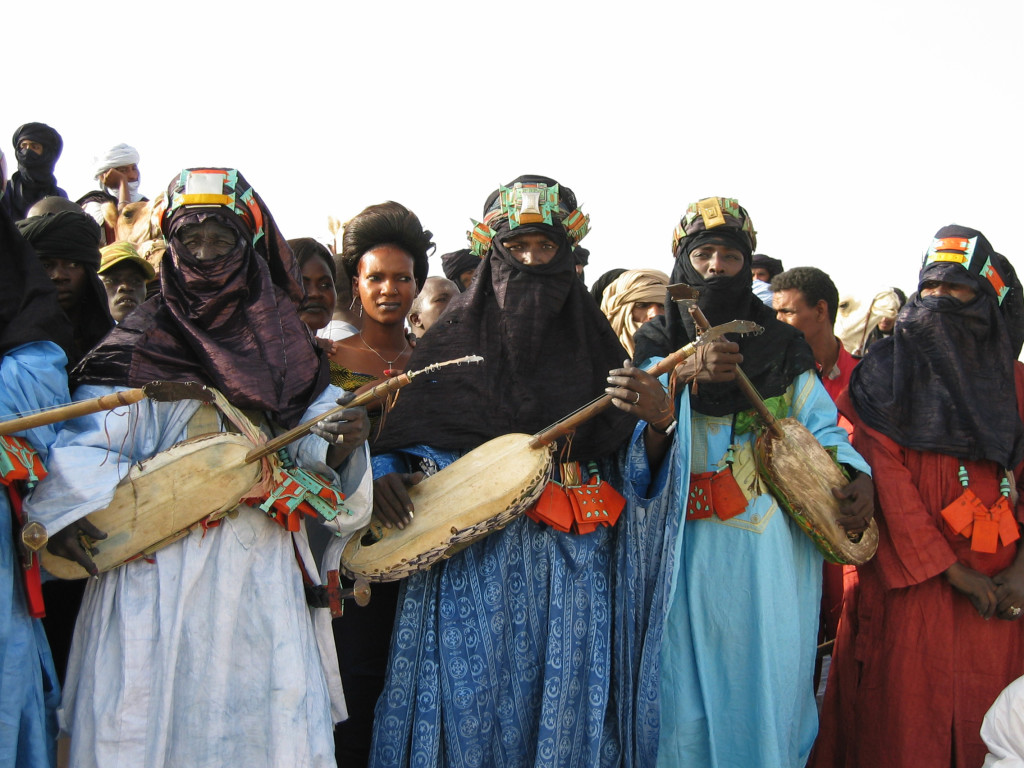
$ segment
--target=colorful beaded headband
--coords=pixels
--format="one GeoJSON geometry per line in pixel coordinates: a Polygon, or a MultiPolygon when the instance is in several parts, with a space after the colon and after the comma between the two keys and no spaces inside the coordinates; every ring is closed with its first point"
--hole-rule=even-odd
{"type": "Polygon", "coordinates": [[[202,169],[183,169],[171,195],[164,217],[164,222],[177,208],[196,206],[222,206],[230,208],[235,214],[242,218],[253,235],[252,241],[254,245],[264,236],[263,215],[252,190],[243,179],[240,186],[238,170],[232,169],[202,169]]]}
{"type": "Polygon", "coordinates": [[[687,237],[721,226],[738,229],[747,234],[750,240],[752,251],[756,249],[756,234],[749,216],[734,198],[710,197],[701,200],[689,206],[674,230],[672,247],[675,254],[680,243],[687,237]]]}
{"type": "MultiPolygon", "coordinates": [[[[925,255],[923,268],[931,264],[940,262],[959,263],[969,272],[975,272],[970,268],[977,244],[977,236],[970,238],[955,236],[954,237],[934,238],[925,255]]],[[[999,306],[1009,291],[1008,287],[991,262],[991,256],[989,256],[976,274],[988,281],[995,291],[999,306]]]]}
{"type": "Polygon", "coordinates": [[[577,208],[570,212],[559,206],[559,188],[557,184],[550,187],[544,183],[529,183],[517,182],[511,187],[500,186],[498,196],[484,217],[484,223],[471,219],[473,230],[467,232],[471,252],[481,258],[485,256],[497,231],[491,225],[504,219],[508,219],[510,231],[528,224],[542,223],[550,226],[557,222],[562,224],[572,246],[576,246],[589,231],[589,216],[577,208]]]}

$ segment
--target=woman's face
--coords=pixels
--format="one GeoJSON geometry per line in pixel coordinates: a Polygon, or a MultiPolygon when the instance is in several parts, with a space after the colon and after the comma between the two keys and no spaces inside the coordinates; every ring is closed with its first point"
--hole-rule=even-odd
{"type": "Polygon", "coordinates": [[[302,280],[306,295],[299,309],[300,318],[314,332],[325,327],[333,317],[336,301],[335,285],[332,274],[323,260],[315,256],[306,260],[301,270],[302,280]]]}
{"type": "Polygon", "coordinates": [[[365,318],[386,325],[404,322],[417,291],[413,270],[414,266],[413,258],[404,251],[392,245],[383,245],[368,251],[359,259],[357,276],[353,280],[353,288],[359,297],[363,308],[365,318]]]}
{"type": "Polygon", "coordinates": [[[197,261],[207,261],[224,257],[234,250],[236,243],[236,235],[235,231],[215,218],[211,217],[198,224],[189,224],[181,228],[176,237],[197,261]]]}

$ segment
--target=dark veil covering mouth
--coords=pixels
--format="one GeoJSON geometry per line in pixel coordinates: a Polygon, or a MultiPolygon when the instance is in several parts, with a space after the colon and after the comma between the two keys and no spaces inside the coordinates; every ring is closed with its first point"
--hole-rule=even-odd
{"type": "MultiPolygon", "coordinates": [[[[528,223],[512,229],[507,218],[491,219],[495,234],[470,288],[452,299],[444,316],[419,340],[407,367],[411,372],[435,362],[476,354],[484,357],[483,364],[444,368],[402,390],[388,416],[376,449],[383,452],[422,443],[448,450],[469,450],[495,437],[511,433],[533,434],[565,417],[605,391],[608,370],[620,367],[628,356],[576,273],[572,245],[561,223],[563,215],[577,208],[571,190],[561,187],[561,212],[552,223],[528,223]],[[560,246],[554,258],[543,266],[529,266],[519,263],[502,243],[503,239],[526,233],[542,233],[560,246]]],[[[577,429],[564,458],[577,460],[604,456],[617,450],[630,436],[637,420],[613,407],[577,429]]],[[[552,187],[557,183],[541,176],[523,176],[510,183],[542,183],[552,187]]],[[[483,207],[486,215],[497,197],[495,191],[483,207]]]]}
{"type": "Polygon", "coordinates": [[[74,318],[61,313],[72,334],[72,345],[67,348],[70,370],[115,326],[110,314],[107,293],[97,272],[101,257],[98,245],[100,226],[82,210],[43,214],[19,221],[16,225],[39,259],[73,261],[85,265],[86,277],[74,318]]]}
{"type": "Polygon", "coordinates": [[[980,231],[951,224],[936,234],[919,277],[919,286],[929,280],[970,286],[976,293],[974,300],[964,303],[947,296],[912,296],[897,318],[892,335],[873,343],[851,377],[849,392],[858,416],[872,428],[907,448],[944,454],[970,460],[989,459],[1006,468],[1014,468],[1024,457],[1024,427],[1018,414],[1014,368],[1024,340],[1024,292],[1013,267],[1005,257],[995,251],[980,231]]]}
{"type": "Polygon", "coordinates": [[[32,122],[20,126],[15,132],[12,138],[18,170],[13,173],[8,184],[8,194],[3,203],[13,219],[18,220],[24,217],[31,206],[44,197],[51,195],[67,198],[66,192],[57,186],[53,170],[63,150],[63,142],[58,132],[44,123],[32,122]],[[20,150],[18,144],[24,140],[35,141],[43,146],[43,151],[40,156],[30,150],[20,150]]]}
{"type": "Polygon", "coordinates": [[[68,354],[73,346],[71,326],[58,303],[56,288],[43,269],[38,258],[5,211],[0,210],[0,264],[4,277],[0,284],[0,356],[5,355],[17,347],[37,341],[50,341],[58,345],[68,354]]]}
{"type": "MultiPolygon", "coordinates": [[[[682,283],[700,290],[698,304],[712,326],[737,319],[753,321],[765,329],[759,336],[729,337],[736,342],[743,357],[742,369],[763,399],[781,396],[796,376],[815,367],[813,355],[801,332],[777,319],[775,312],[752,293],[751,259],[756,239],[748,214],[735,200],[721,198],[722,205],[731,206],[732,213],[723,213],[723,223],[707,229],[698,213],[698,204],[691,204],[680,225],[680,237],[674,248],[675,263],[670,277],[672,285],[682,283]],[[704,279],[691,264],[689,253],[706,243],[719,243],[741,251],[745,257],[743,266],[735,276],[704,279]]],[[[664,314],[642,325],[635,336],[635,363],[640,364],[654,357],[663,357],[695,340],[698,335],[691,316],[668,297],[664,314]]],[[[697,412],[711,416],[722,416],[747,410],[752,405],[735,382],[702,383],[690,392],[691,407],[697,412]]]]}
{"type": "Polygon", "coordinates": [[[173,180],[168,190],[169,207],[162,226],[169,245],[160,266],[160,292],[131,313],[74,371],[77,382],[137,387],[154,380],[196,381],[219,389],[235,407],[269,412],[286,428],[297,424],[307,408],[328,384],[328,362],[297,313],[304,294],[298,265],[265,204],[237,171],[226,169],[189,169],[173,180]],[[177,236],[182,227],[203,222],[210,216],[236,233],[236,247],[228,255],[207,261],[195,260],[177,236]],[[191,202],[211,198],[189,193],[189,184],[200,174],[223,177],[224,194],[213,197],[227,201],[219,204],[191,202]]]}

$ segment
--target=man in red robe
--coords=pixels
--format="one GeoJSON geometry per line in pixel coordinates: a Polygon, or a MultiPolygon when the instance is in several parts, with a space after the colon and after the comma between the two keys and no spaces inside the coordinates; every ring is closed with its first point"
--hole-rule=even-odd
{"type": "Polygon", "coordinates": [[[856,422],[854,445],[873,468],[876,491],[880,540],[876,558],[859,568],[860,583],[856,601],[847,596],[828,685],[819,738],[810,765],[891,768],[903,766],[981,766],[987,751],[978,733],[984,714],[1002,689],[1024,672],[1024,562],[1018,531],[1024,512],[1019,493],[1024,443],[1024,366],[1015,361],[1024,342],[1024,298],[1013,268],[977,230],[951,225],[939,230],[926,256],[918,291],[899,318],[893,336],[878,342],[853,373],[847,396],[839,405],[856,422]]]}

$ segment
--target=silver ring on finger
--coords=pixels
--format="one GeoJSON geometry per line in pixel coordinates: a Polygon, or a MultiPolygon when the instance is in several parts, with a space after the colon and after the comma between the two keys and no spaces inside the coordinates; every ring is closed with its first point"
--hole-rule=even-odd
{"type": "Polygon", "coordinates": [[[1020,617],[1022,611],[1021,607],[1017,606],[1013,606],[1007,610],[1008,615],[1014,618],[1020,617]]]}
{"type": "Polygon", "coordinates": [[[344,442],[344,434],[339,433],[335,435],[333,441],[336,445],[341,444],[344,442]]]}

